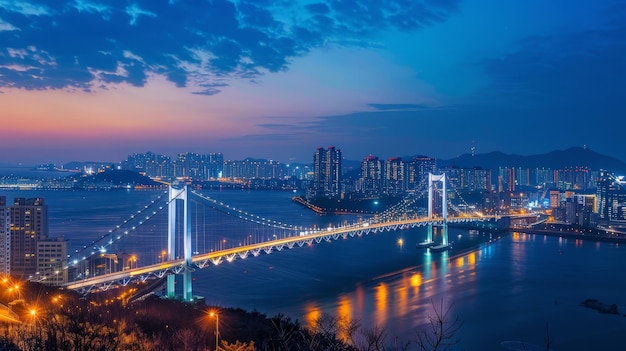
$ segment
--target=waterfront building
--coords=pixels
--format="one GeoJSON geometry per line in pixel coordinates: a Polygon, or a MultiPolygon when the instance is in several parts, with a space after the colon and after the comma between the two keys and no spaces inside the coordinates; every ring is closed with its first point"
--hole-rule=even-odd
{"type": "Polygon", "coordinates": [[[614,222],[626,222],[626,181],[623,176],[616,177],[613,173],[605,170],[600,170],[598,174],[596,193],[596,206],[599,222],[599,224],[608,225],[614,222]]]}
{"type": "Polygon", "coordinates": [[[385,173],[384,179],[385,183],[385,193],[392,196],[403,195],[405,191],[406,182],[405,181],[405,175],[406,175],[404,162],[400,157],[394,157],[387,160],[384,167],[385,173]]]}
{"type": "Polygon", "coordinates": [[[222,153],[197,154],[189,152],[179,154],[174,161],[169,156],[163,155],[158,155],[151,152],[140,154],[136,153],[128,156],[128,158],[120,163],[120,169],[136,171],[143,173],[149,177],[169,178],[180,177],[185,177],[200,180],[216,179],[222,176],[224,162],[222,153]]]}
{"type": "Polygon", "coordinates": [[[600,222],[604,223],[608,222],[608,209],[607,204],[608,196],[612,183],[611,175],[608,171],[604,170],[600,170],[597,182],[596,197],[597,205],[596,207],[598,212],[600,222]]]}
{"type": "Polygon", "coordinates": [[[445,170],[451,187],[460,191],[479,191],[477,190],[486,191],[491,191],[491,169],[483,169],[479,167],[469,168],[453,168],[455,167],[445,170]]]}
{"type": "Polygon", "coordinates": [[[179,154],[173,165],[174,173],[174,177],[179,177],[188,178],[196,180],[203,180],[216,179],[222,176],[224,164],[223,155],[220,153],[200,154],[188,152],[179,154]]]}
{"type": "Polygon", "coordinates": [[[593,182],[591,180],[591,173],[586,165],[585,167],[571,167],[555,171],[556,181],[559,189],[564,190],[585,190],[589,189],[593,186],[593,182]]]}
{"type": "Polygon", "coordinates": [[[428,174],[437,172],[437,166],[436,159],[425,156],[415,156],[408,162],[407,162],[405,167],[407,174],[405,178],[407,183],[405,187],[406,191],[415,191],[428,186],[428,174]]]}
{"type": "Polygon", "coordinates": [[[585,227],[593,227],[593,216],[595,204],[595,195],[579,194],[575,194],[567,192],[565,197],[565,222],[568,224],[573,224],[585,227]]]}
{"type": "Polygon", "coordinates": [[[44,284],[51,285],[60,285],[68,281],[68,274],[67,269],[65,269],[67,258],[67,242],[64,238],[60,237],[55,240],[42,240],[37,242],[37,266],[36,279],[44,284]]]}
{"type": "Polygon", "coordinates": [[[224,162],[224,168],[223,177],[232,180],[248,180],[256,178],[261,179],[283,179],[285,174],[285,166],[279,162],[271,160],[245,158],[247,159],[241,161],[235,160],[228,160],[224,162]]]}
{"type": "Polygon", "coordinates": [[[331,145],[328,149],[320,148],[317,149],[314,154],[313,171],[314,173],[312,185],[306,197],[339,197],[342,193],[342,155],[341,150],[331,145]]]}
{"type": "Polygon", "coordinates": [[[367,197],[378,196],[382,194],[383,176],[384,169],[383,163],[377,156],[369,155],[362,160],[361,167],[360,190],[367,197]]]}
{"type": "Polygon", "coordinates": [[[15,198],[13,205],[9,207],[10,217],[10,267],[11,275],[27,278],[32,278],[35,274],[37,270],[37,241],[48,239],[48,209],[43,198],[15,198]]]}
{"type": "Polygon", "coordinates": [[[0,195],[0,275],[10,275],[10,214],[9,209],[6,205],[6,197],[0,195]]]}

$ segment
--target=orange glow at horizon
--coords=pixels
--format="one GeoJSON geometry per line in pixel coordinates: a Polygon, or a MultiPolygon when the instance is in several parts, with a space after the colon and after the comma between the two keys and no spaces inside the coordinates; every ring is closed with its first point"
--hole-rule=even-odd
{"type": "Polygon", "coordinates": [[[93,93],[78,91],[50,90],[32,91],[13,89],[6,89],[0,95],[1,115],[3,122],[3,130],[8,138],[19,140],[25,138],[65,139],[69,138],[78,139],[108,138],[112,136],[142,139],[161,136],[165,133],[186,133],[196,136],[204,133],[208,136],[228,136],[254,132],[258,127],[248,121],[248,117],[236,116],[252,116],[245,103],[232,104],[231,98],[212,99],[208,97],[191,94],[188,89],[177,88],[162,78],[151,78],[147,85],[141,88],[121,85],[93,93]]]}

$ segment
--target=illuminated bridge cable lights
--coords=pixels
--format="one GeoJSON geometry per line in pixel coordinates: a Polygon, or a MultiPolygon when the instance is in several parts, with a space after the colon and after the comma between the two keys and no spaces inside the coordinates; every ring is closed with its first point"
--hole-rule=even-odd
{"type": "MultiPolygon", "coordinates": [[[[123,235],[115,234],[128,224],[132,222],[136,217],[144,212],[149,210],[157,204],[157,201],[161,199],[164,195],[159,195],[156,200],[152,200],[150,204],[144,206],[143,209],[138,210],[136,215],[135,212],[129,216],[130,218],[123,221],[122,223],[107,231],[107,233],[94,240],[88,245],[84,245],[82,249],[76,249],[74,255],[68,255],[68,264],[63,268],[66,269],[70,266],[73,266],[82,261],[86,260],[88,256],[84,255],[84,251],[91,250],[88,255],[91,256],[101,253],[105,253],[107,249],[121,239],[137,229],[137,226],[132,226],[130,230],[124,230],[123,235]],[[104,245],[99,243],[104,242],[104,245]]],[[[164,207],[160,206],[158,211],[154,211],[145,216],[145,220],[140,221],[138,225],[143,225],[143,223],[158,214],[164,207]]]]}
{"type": "Polygon", "coordinates": [[[225,214],[229,215],[251,222],[274,228],[293,231],[294,233],[298,230],[296,226],[283,223],[282,222],[252,214],[246,211],[240,210],[204,195],[195,191],[191,191],[192,194],[197,196],[197,197],[206,201],[206,203],[216,205],[212,208],[225,214]]]}

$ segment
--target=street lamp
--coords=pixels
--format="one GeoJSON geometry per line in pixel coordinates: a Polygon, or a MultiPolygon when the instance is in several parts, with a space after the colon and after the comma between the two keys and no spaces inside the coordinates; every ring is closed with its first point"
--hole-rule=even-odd
{"type": "Polygon", "coordinates": [[[215,332],[216,338],[216,345],[215,350],[217,350],[219,346],[219,314],[216,312],[211,311],[209,315],[212,317],[215,317],[216,321],[216,328],[215,332]]]}

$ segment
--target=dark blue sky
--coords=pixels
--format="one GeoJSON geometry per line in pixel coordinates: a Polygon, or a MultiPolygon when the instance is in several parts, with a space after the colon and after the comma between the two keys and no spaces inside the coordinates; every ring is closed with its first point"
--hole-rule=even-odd
{"type": "Polygon", "coordinates": [[[447,159],[468,152],[474,144],[478,153],[500,151],[525,155],[582,145],[626,161],[622,140],[626,125],[626,2],[609,0],[581,1],[490,1],[335,0],[331,1],[161,1],[157,0],[121,1],[22,1],[0,0],[0,118],[3,132],[0,138],[1,162],[65,162],[73,160],[117,161],[134,152],[150,151],[172,155],[181,152],[221,152],[228,158],[256,157],[311,162],[315,147],[335,145],[350,159],[359,159],[371,153],[382,158],[420,154],[447,159]]]}

